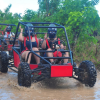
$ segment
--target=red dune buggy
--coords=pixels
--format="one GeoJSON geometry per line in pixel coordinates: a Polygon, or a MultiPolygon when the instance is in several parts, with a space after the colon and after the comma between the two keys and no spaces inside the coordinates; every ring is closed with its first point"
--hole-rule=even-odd
{"type": "MultiPolygon", "coordinates": [[[[21,86],[30,87],[32,82],[35,81],[40,81],[46,78],[59,77],[68,77],[76,79],[86,85],[86,86],[93,87],[96,81],[96,79],[97,75],[95,66],[92,62],[87,60],[80,63],[79,67],[76,67],[75,61],[74,63],[73,60],[73,54],[70,48],[70,47],[66,31],[64,26],[60,25],[56,23],[52,23],[55,24],[56,25],[55,27],[51,27],[51,28],[63,29],[62,30],[64,31],[67,45],[68,50],[59,50],[62,54],[66,52],[69,52],[69,57],[44,57],[43,54],[47,52],[54,52],[58,49],[56,49],[56,45],[60,46],[59,47],[61,46],[57,44],[53,44],[54,48],[52,51],[47,51],[40,48],[39,51],[33,51],[32,49],[30,35],[28,30],[28,34],[31,48],[29,53],[27,57],[27,61],[28,60],[29,54],[32,53],[39,57],[41,60],[41,66],[38,66],[35,61],[35,59],[31,59],[31,63],[29,64],[21,58],[20,54],[22,50],[22,44],[24,43],[18,43],[20,44],[18,48],[18,46],[14,46],[16,38],[18,33],[19,27],[21,25],[25,27],[29,27],[25,24],[29,23],[33,24],[33,28],[37,29],[35,30],[37,31],[41,30],[43,31],[41,32],[36,32],[36,34],[44,34],[43,30],[50,28],[49,26],[51,23],[31,22],[19,22],[17,28],[15,36],[15,41],[14,39],[12,50],[13,54],[13,58],[10,62],[6,61],[7,59],[7,55],[5,54],[3,61],[5,62],[5,66],[2,66],[6,69],[9,68],[18,73],[18,84],[21,86]],[[69,59],[69,62],[65,65],[61,64],[63,63],[57,64],[59,63],[53,64],[51,64],[49,60],[50,59],[58,59],[62,61],[64,60],[62,59],[69,59]],[[39,55],[35,52],[40,52],[40,55],[39,55]]],[[[58,40],[61,41],[62,43],[66,43],[62,40],[58,40]]]]}

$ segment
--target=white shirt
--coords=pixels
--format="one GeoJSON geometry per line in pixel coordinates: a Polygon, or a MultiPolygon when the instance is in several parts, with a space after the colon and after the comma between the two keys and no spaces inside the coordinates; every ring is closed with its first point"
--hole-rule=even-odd
{"type": "Polygon", "coordinates": [[[5,32],[4,38],[11,38],[9,37],[16,35],[12,32],[11,31],[8,35],[7,32],[5,32]]]}

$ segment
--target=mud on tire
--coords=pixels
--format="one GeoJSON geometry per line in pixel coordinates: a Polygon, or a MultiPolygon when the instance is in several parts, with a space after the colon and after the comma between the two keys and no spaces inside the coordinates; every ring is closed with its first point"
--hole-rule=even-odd
{"type": "Polygon", "coordinates": [[[78,77],[81,82],[87,86],[92,87],[93,87],[96,81],[97,74],[94,64],[90,61],[84,61],[80,64],[79,68],[80,68],[84,71],[79,72],[79,73],[78,77]]]}
{"type": "Polygon", "coordinates": [[[6,73],[8,70],[8,66],[7,68],[8,64],[7,53],[3,51],[1,52],[0,53],[0,71],[4,73],[6,73]]]}
{"type": "Polygon", "coordinates": [[[18,71],[18,84],[21,86],[30,87],[31,85],[31,71],[28,63],[24,62],[22,62],[19,64],[18,71]]]}

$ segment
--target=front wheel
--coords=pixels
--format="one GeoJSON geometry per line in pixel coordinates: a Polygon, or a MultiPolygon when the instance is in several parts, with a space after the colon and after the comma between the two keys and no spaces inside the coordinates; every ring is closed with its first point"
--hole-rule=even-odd
{"type": "Polygon", "coordinates": [[[96,81],[97,73],[95,67],[95,65],[90,61],[86,61],[88,60],[84,61],[79,65],[79,68],[83,71],[79,72],[79,73],[78,77],[81,82],[87,86],[92,87],[93,87],[96,81]]]}
{"type": "Polygon", "coordinates": [[[31,72],[29,64],[25,62],[21,62],[19,65],[18,70],[18,84],[21,86],[30,87],[31,85],[31,72]]]}

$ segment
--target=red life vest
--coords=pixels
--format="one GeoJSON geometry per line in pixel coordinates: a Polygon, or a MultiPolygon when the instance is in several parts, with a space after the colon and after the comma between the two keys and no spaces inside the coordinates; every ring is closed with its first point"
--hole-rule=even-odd
{"type": "MultiPolygon", "coordinates": [[[[62,57],[62,53],[59,51],[55,51],[54,53],[53,51],[53,56],[56,57],[62,57]]],[[[46,42],[49,49],[50,47],[48,40],[46,38],[46,42]]],[[[58,37],[58,43],[60,46],[60,40],[59,42],[60,39],[58,37]]]]}
{"type": "Polygon", "coordinates": [[[7,38],[8,36],[10,33],[11,32],[7,32],[7,38]]]}
{"type": "MultiPolygon", "coordinates": [[[[50,47],[48,40],[46,38],[46,43],[48,47],[49,49],[50,47]]],[[[60,46],[60,39],[58,37],[58,43],[60,46]]]]}
{"type": "Polygon", "coordinates": [[[2,35],[4,35],[3,31],[2,30],[2,35]]]}
{"type": "MultiPolygon", "coordinates": [[[[29,50],[28,49],[26,46],[26,39],[30,40],[29,39],[28,35],[27,37],[24,37],[24,44],[25,50],[29,50]]],[[[38,42],[37,35],[35,35],[35,38],[37,45],[38,48],[38,42]]],[[[32,41],[32,37],[31,35],[31,39],[32,41]]]]}

